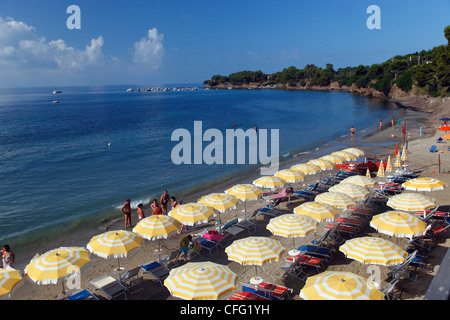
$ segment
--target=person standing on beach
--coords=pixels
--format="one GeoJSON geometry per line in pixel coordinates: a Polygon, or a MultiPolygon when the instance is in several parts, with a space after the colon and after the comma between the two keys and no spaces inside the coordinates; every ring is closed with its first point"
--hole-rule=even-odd
{"type": "Polygon", "coordinates": [[[379,129],[380,130],[382,130],[383,124],[382,120],[380,120],[379,129]]]}
{"type": "Polygon", "coordinates": [[[350,127],[351,139],[353,145],[355,141],[355,129],[352,125],[351,129],[350,127]]]}
{"type": "Polygon", "coordinates": [[[192,241],[192,237],[193,236],[189,235],[185,237],[180,241],[179,250],[179,251],[175,259],[176,262],[181,253],[185,254],[184,255],[184,261],[187,262],[187,257],[189,249],[189,246],[192,241]]]}
{"type": "Polygon", "coordinates": [[[164,190],[164,192],[161,196],[160,201],[162,212],[162,214],[167,214],[167,208],[170,198],[169,194],[168,194],[167,190],[164,190]]]}
{"type": "Polygon", "coordinates": [[[15,255],[13,251],[11,250],[9,245],[7,244],[5,244],[2,249],[1,251],[2,255],[2,268],[6,269],[10,268],[14,268],[15,255]]]}
{"type": "Polygon", "coordinates": [[[171,199],[171,208],[173,209],[180,205],[180,202],[179,204],[174,196],[172,196],[171,199]]]}
{"type": "Polygon", "coordinates": [[[141,202],[138,206],[137,212],[139,220],[141,220],[145,218],[145,214],[143,210],[143,205],[141,202]]]}
{"type": "Polygon", "coordinates": [[[129,223],[130,228],[131,226],[132,228],[131,221],[131,200],[129,199],[127,199],[125,203],[122,207],[121,210],[124,214],[125,222],[125,230],[127,227],[129,223]]]}
{"type": "Polygon", "coordinates": [[[395,128],[395,119],[393,118],[391,119],[392,127],[395,128]]]}
{"type": "Polygon", "coordinates": [[[257,127],[255,124],[254,126],[255,132],[257,135],[258,131],[257,127]]]}
{"type": "Polygon", "coordinates": [[[153,209],[152,214],[155,215],[160,215],[162,214],[162,210],[158,203],[156,203],[154,208],[153,209]]]}

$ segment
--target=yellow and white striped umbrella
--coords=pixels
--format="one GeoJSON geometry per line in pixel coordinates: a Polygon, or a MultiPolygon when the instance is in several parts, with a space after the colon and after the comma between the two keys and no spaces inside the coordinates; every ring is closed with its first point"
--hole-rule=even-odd
{"type": "Polygon", "coordinates": [[[266,263],[279,260],[279,258],[286,250],[279,241],[265,237],[248,237],[241,239],[235,240],[232,244],[225,248],[229,260],[237,262],[243,265],[256,265],[261,266],[266,263]]]}
{"type": "Polygon", "coordinates": [[[382,233],[397,237],[405,237],[409,238],[415,236],[420,236],[425,234],[427,225],[426,223],[418,218],[414,215],[406,212],[398,211],[388,211],[374,216],[370,223],[370,226],[382,233]]]}
{"type": "Polygon", "coordinates": [[[299,293],[300,297],[306,300],[383,300],[384,294],[375,287],[374,283],[370,280],[349,272],[330,271],[326,271],[316,275],[308,277],[306,283],[299,293]]]}
{"type": "Polygon", "coordinates": [[[337,208],[344,208],[344,209],[355,206],[356,204],[352,198],[345,194],[341,193],[333,192],[328,192],[330,191],[319,194],[315,197],[315,201],[321,203],[329,204],[330,205],[337,208]]]}
{"type": "Polygon", "coordinates": [[[317,166],[320,167],[321,170],[331,170],[335,168],[335,165],[331,162],[327,160],[319,159],[314,159],[307,162],[310,164],[312,164],[317,166]]]}
{"type": "Polygon", "coordinates": [[[406,190],[423,191],[430,191],[443,190],[447,185],[446,183],[442,181],[435,178],[427,177],[422,177],[418,178],[411,179],[402,184],[402,185],[406,190]]]}
{"type": "Polygon", "coordinates": [[[392,172],[393,170],[391,159],[390,155],[389,154],[385,170],[385,172],[392,172]]]}
{"type": "Polygon", "coordinates": [[[23,284],[22,280],[23,280],[19,270],[11,269],[6,269],[0,268],[0,300],[10,298],[14,291],[16,289],[22,284],[23,284]]]}
{"type": "Polygon", "coordinates": [[[371,178],[371,174],[369,169],[367,169],[366,173],[366,177],[369,178],[371,178]]]}
{"type": "Polygon", "coordinates": [[[407,159],[407,153],[406,144],[404,144],[402,150],[401,160],[404,161],[408,160],[407,159]]]}
{"type": "Polygon", "coordinates": [[[340,164],[346,161],[346,159],[344,157],[336,155],[328,155],[318,158],[321,159],[326,160],[331,162],[335,164],[340,164]]]}
{"type": "Polygon", "coordinates": [[[199,224],[207,223],[211,217],[215,216],[214,208],[201,203],[188,203],[176,207],[167,214],[180,222],[185,225],[193,226],[199,224]]]}
{"type": "Polygon", "coordinates": [[[25,273],[24,279],[30,280],[38,285],[57,284],[58,280],[64,280],[78,274],[83,267],[87,266],[88,262],[90,262],[89,251],[80,247],[61,247],[61,248],[50,250],[34,259],[26,266],[24,271],[25,273]]]}
{"type": "Polygon", "coordinates": [[[388,206],[396,210],[411,211],[416,211],[425,210],[436,207],[435,199],[427,197],[421,194],[415,193],[402,193],[394,196],[390,197],[386,204],[388,206]]]}
{"type": "Polygon", "coordinates": [[[355,155],[359,157],[364,155],[365,154],[363,150],[356,148],[347,148],[342,150],[343,152],[347,152],[355,155]]]}
{"type": "Polygon", "coordinates": [[[147,240],[151,240],[166,239],[175,234],[181,227],[181,223],[177,220],[172,217],[165,215],[153,215],[140,220],[135,226],[132,231],[136,233],[147,240]]]}
{"type": "Polygon", "coordinates": [[[342,182],[338,184],[333,186],[334,187],[329,188],[329,191],[334,192],[341,193],[345,194],[349,196],[354,200],[359,199],[364,199],[368,197],[370,193],[369,192],[366,188],[350,183],[344,183],[342,182]]]}
{"type": "Polygon", "coordinates": [[[362,187],[372,187],[374,186],[376,182],[372,178],[364,176],[362,176],[356,175],[358,176],[353,176],[346,178],[340,182],[345,183],[350,183],[358,185],[362,187]]]}
{"type": "Polygon", "coordinates": [[[348,161],[357,159],[358,157],[358,156],[352,153],[344,151],[336,151],[338,152],[333,152],[332,155],[335,155],[343,157],[348,161]]]}
{"type": "Polygon", "coordinates": [[[256,200],[262,193],[262,192],[261,188],[256,186],[252,184],[238,184],[226,190],[225,193],[232,195],[241,200],[256,200]]]}
{"type": "Polygon", "coordinates": [[[273,188],[282,187],[286,184],[285,180],[277,176],[263,176],[253,181],[253,185],[263,188],[273,188]]]}
{"type": "Polygon", "coordinates": [[[306,174],[306,175],[310,175],[315,174],[321,170],[322,169],[318,166],[310,163],[304,163],[300,164],[292,165],[291,170],[297,170],[302,172],[306,174]]]}
{"type": "Polygon", "coordinates": [[[306,202],[294,208],[294,213],[299,215],[308,216],[315,220],[319,222],[324,221],[332,221],[338,214],[339,216],[339,211],[334,207],[328,204],[313,201],[309,201],[311,202],[306,202]]]}
{"type": "Polygon", "coordinates": [[[397,154],[396,157],[395,164],[394,162],[394,167],[401,167],[402,165],[401,166],[400,154],[397,154]]]}
{"type": "Polygon", "coordinates": [[[379,166],[377,174],[378,177],[385,177],[385,172],[384,167],[383,160],[381,160],[379,166]]]}
{"type": "Polygon", "coordinates": [[[339,250],[345,254],[347,258],[351,258],[364,264],[374,264],[387,266],[402,263],[409,254],[397,245],[387,240],[376,237],[366,237],[360,237],[347,240],[344,244],[339,247],[339,250]]]}
{"type": "Polygon", "coordinates": [[[293,244],[295,249],[294,237],[306,237],[309,233],[317,231],[317,221],[308,216],[301,215],[295,214],[285,214],[271,219],[267,225],[266,228],[270,231],[275,235],[281,236],[287,238],[293,238],[293,244]]]}
{"type": "Polygon", "coordinates": [[[223,213],[224,212],[228,210],[231,210],[236,209],[236,206],[239,201],[239,199],[229,194],[225,193],[214,193],[201,197],[198,201],[198,203],[201,203],[211,207],[218,211],[223,213]]]}
{"type": "Polygon", "coordinates": [[[229,269],[229,267],[211,262],[189,262],[189,263],[171,270],[169,276],[164,280],[164,284],[170,292],[172,296],[187,300],[216,300],[225,294],[235,289],[238,276],[229,269]]]}
{"type": "Polygon", "coordinates": [[[305,179],[305,173],[302,172],[298,170],[286,169],[275,172],[275,176],[276,176],[283,179],[287,182],[292,183],[296,183],[305,179]]]}
{"type": "Polygon", "coordinates": [[[106,259],[110,257],[117,258],[121,258],[126,257],[131,252],[140,248],[143,237],[133,232],[129,231],[121,230],[115,231],[108,231],[99,235],[92,237],[87,245],[87,249],[91,252],[101,257],[106,259]]]}

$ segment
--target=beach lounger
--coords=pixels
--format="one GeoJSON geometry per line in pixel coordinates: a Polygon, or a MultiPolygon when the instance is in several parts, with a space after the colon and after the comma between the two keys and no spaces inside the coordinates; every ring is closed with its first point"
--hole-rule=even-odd
{"type": "Polygon", "coordinates": [[[290,256],[285,260],[289,263],[293,263],[291,262],[295,261],[295,264],[300,265],[306,267],[310,267],[316,270],[317,273],[321,273],[319,272],[326,267],[324,266],[323,262],[323,259],[322,259],[308,255],[302,252],[298,255],[294,257],[290,256]]]}
{"type": "Polygon", "coordinates": [[[271,300],[284,300],[290,298],[290,294],[293,290],[289,288],[279,285],[272,283],[267,282],[263,282],[257,285],[246,284],[241,282],[242,292],[250,292],[271,300]]]}
{"type": "Polygon", "coordinates": [[[282,188],[279,192],[268,195],[262,197],[263,200],[267,201],[282,200],[286,198],[287,197],[287,193],[286,188],[282,188]]]}
{"type": "Polygon", "coordinates": [[[264,207],[259,209],[257,215],[263,215],[271,217],[275,217],[280,215],[284,213],[276,208],[279,204],[281,201],[279,198],[278,200],[273,203],[274,204],[269,204],[264,207]]]}
{"type": "Polygon", "coordinates": [[[249,235],[255,232],[256,232],[256,227],[257,227],[256,223],[252,222],[248,220],[242,220],[235,225],[236,226],[242,228],[248,231],[249,235]]]}
{"type": "Polygon", "coordinates": [[[338,234],[342,236],[353,237],[354,237],[358,234],[358,230],[357,227],[341,223],[335,224],[331,223],[324,227],[326,229],[335,229],[338,234]]]}
{"type": "Polygon", "coordinates": [[[335,222],[355,227],[358,231],[361,231],[363,228],[364,227],[363,222],[361,219],[352,218],[348,217],[339,217],[334,219],[335,222]]]}
{"type": "Polygon", "coordinates": [[[144,273],[148,273],[159,281],[161,286],[163,286],[163,282],[165,278],[166,279],[170,272],[170,269],[165,266],[162,264],[156,261],[151,261],[139,266],[141,267],[144,273]]]}
{"type": "Polygon", "coordinates": [[[111,299],[113,299],[121,295],[124,295],[125,299],[127,298],[126,293],[126,287],[121,283],[117,280],[110,276],[102,276],[102,277],[95,279],[91,281],[91,284],[94,285],[95,290],[99,290],[103,292],[105,295],[111,299]]]}
{"type": "Polygon", "coordinates": [[[380,290],[384,295],[384,300],[400,300],[395,292],[395,288],[400,279],[396,278],[389,282],[382,288],[380,290]]]}
{"type": "Polygon", "coordinates": [[[200,237],[200,238],[193,240],[196,241],[200,244],[200,248],[199,253],[201,256],[201,251],[205,250],[209,252],[210,256],[212,256],[213,251],[218,251],[218,246],[219,248],[218,242],[217,242],[210,240],[207,239],[203,237],[200,237]]]}
{"type": "Polygon", "coordinates": [[[315,256],[320,258],[328,262],[333,258],[332,252],[335,251],[331,248],[328,248],[315,245],[303,245],[299,247],[298,246],[297,250],[305,253],[308,255],[315,256]]]}
{"type": "Polygon", "coordinates": [[[141,268],[140,266],[137,267],[132,269],[127,272],[123,275],[121,276],[120,281],[126,288],[127,292],[131,294],[133,294],[141,290],[143,290],[143,288],[141,284],[143,279],[141,272],[140,274],[141,268]]]}
{"type": "Polygon", "coordinates": [[[99,299],[96,295],[85,289],[78,289],[74,291],[71,296],[68,297],[67,300],[99,300],[99,299]]]}
{"type": "Polygon", "coordinates": [[[308,273],[304,272],[302,265],[300,265],[300,261],[301,260],[297,259],[293,262],[295,263],[290,262],[286,262],[282,267],[281,265],[281,270],[284,271],[282,278],[283,278],[289,275],[290,276],[294,277],[299,280],[304,282],[307,278],[309,275],[308,273]]]}
{"type": "Polygon", "coordinates": [[[238,218],[233,218],[235,219],[228,220],[227,223],[222,226],[217,227],[216,229],[217,231],[221,232],[225,231],[233,226],[239,222],[238,218]]]}
{"type": "Polygon", "coordinates": [[[402,279],[407,279],[412,281],[416,281],[418,276],[416,273],[412,273],[409,267],[412,261],[416,256],[417,255],[417,251],[415,251],[408,255],[408,257],[400,264],[399,264],[388,266],[388,270],[390,270],[388,274],[388,279],[393,279],[397,278],[402,279]]]}
{"type": "Polygon", "coordinates": [[[432,145],[430,148],[430,152],[434,153],[437,152],[436,145],[432,145]]]}
{"type": "Polygon", "coordinates": [[[177,249],[164,256],[160,257],[159,261],[165,265],[167,267],[168,267],[172,264],[178,264],[178,261],[176,261],[176,258],[180,251],[177,249]]]}
{"type": "Polygon", "coordinates": [[[250,292],[237,291],[233,293],[234,294],[227,299],[229,300],[271,300],[263,297],[251,292],[250,292]]]}

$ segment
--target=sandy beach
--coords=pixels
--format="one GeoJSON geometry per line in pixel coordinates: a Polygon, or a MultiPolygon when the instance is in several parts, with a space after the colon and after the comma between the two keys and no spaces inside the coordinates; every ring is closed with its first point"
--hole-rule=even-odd
{"type": "MultiPolygon", "coordinates": [[[[434,129],[440,123],[436,120],[425,122],[423,113],[405,111],[410,139],[408,143],[407,164],[411,164],[411,169],[418,172],[420,176],[434,177],[450,184],[450,158],[449,143],[436,144],[436,139],[444,134],[434,129]],[[437,145],[438,152],[433,153],[428,152],[431,145],[437,145]],[[422,125],[422,137],[419,136],[419,129],[422,125]]],[[[427,268],[419,273],[418,279],[414,282],[404,279],[398,283],[397,290],[401,300],[422,300],[450,244],[447,232],[442,235],[429,255],[427,268]]],[[[395,144],[401,147],[402,135],[397,126],[393,128],[389,125],[381,131],[363,140],[356,141],[355,147],[364,150],[367,156],[374,156],[385,161],[388,155],[394,156],[395,144]]],[[[284,253],[278,261],[266,264],[258,268],[258,275],[266,281],[292,288],[294,300],[301,300],[299,293],[304,283],[289,277],[282,278],[283,272],[280,268],[285,262],[288,254],[284,253]]],[[[61,290],[61,285],[35,285],[24,281],[23,285],[15,291],[12,300],[56,300],[61,290]]],[[[90,265],[81,273],[81,287],[93,291],[94,288],[90,281],[104,275],[113,275],[113,270],[117,265],[117,259],[105,259],[92,254],[90,265]]],[[[148,274],[144,274],[142,285],[144,289],[133,295],[128,295],[127,300],[180,300],[171,296],[168,290],[148,274]]],[[[122,267],[130,269],[158,258],[154,253],[158,243],[144,240],[141,249],[120,261],[122,267]]],[[[226,265],[238,275],[238,281],[249,282],[255,271],[254,266],[242,266],[238,263],[229,261],[225,252],[222,249],[211,257],[207,254],[201,261],[211,261],[226,265]]],[[[338,250],[334,253],[334,257],[327,265],[327,270],[349,271],[365,277],[369,276],[367,270],[368,266],[347,258],[338,250]]],[[[62,246],[78,246],[85,247],[93,234],[86,233],[70,236],[58,243],[49,243],[47,248],[40,248],[39,253],[62,246]]],[[[259,215],[255,220],[257,229],[253,236],[270,237],[279,240],[288,251],[292,249],[292,240],[273,235],[266,227],[269,220],[259,215]]],[[[434,191],[426,194],[436,199],[441,209],[449,211],[450,207],[448,189],[441,191],[434,191]]],[[[278,208],[286,213],[291,213],[295,207],[306,201],[301,198],[292,198],[290,202],[284,200],[278,208]]],[[[187,233],[162,241],[162,247],[167,253],[177,249],[180,239],[187,233]]],[[[322,234],[324,224],[322,223],[317,233],[311,234],[304,238],[295,238],[295,245],[307,244],[322,234]]],[[[241,202],[236,209],[222,214],[222,222],[236,217],[242,218],[243,205],[241,202]]],[[[188,232],[194,234],[207,228],[211,229],[215,227],[216,217],[207,224],[190,228],[188,232]]],[[[378,233],[368,225],[359,235],[373,235],[394,241],[391,237],[378,233]]],[[[261,199],[247,203],[247,210],[251,212],[268,204],[261,199]]],[[[229,181],[209,192],[222,192],[227,188],[242,181],[238,179],[229,181]]],[[[119,230],[123,228],[123,220],[121,219],[108,226],[108,230],[119,230]]],[[[16,268],[23,270],[30,257],[19,257],[16,268]]],[[[386,283],[388,269],[380,265],[382,286],[386,283]]],[[[319,178],[319,174],[308,176],[308,184],[313,183],[319,178]]],[[[184,199],[184,203],[194,201],[204,194],[192,195],[191,199],[184,199]]],[[[291,184],[295,191],[305,187],[302,183],[291,184]]],[[[338,171],[334,170],[321,173],[322,179],[338,171]]],[[[296,158],[293,164],[307,162],[307,158],[296,158]]],[[[137,222],[137,214],[133,212],[132,219],[133,227],[137,222]]],[[[407,244],[405,239],[399,239],[398,244],[403,247],[407,244]]],[[[96,292],[100,298],[105,299],[104,294],[96,292]]],[[[242,233],[239,238],[247,237],[248,233],[242,233]]],[[[227,299],[231,294],[230,292],[221,299],[227,299]]],[[[385,178],[375,178],[380,181],[385,181],[385,178]]],[[[315,157],[314,152],[307,157],[315,157]]],[[[145,212],[150,212],[147,207],[145,212]]]]}

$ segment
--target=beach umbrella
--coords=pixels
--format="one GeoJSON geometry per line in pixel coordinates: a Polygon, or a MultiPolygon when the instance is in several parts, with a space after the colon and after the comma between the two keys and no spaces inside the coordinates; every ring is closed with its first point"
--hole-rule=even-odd
{"type": "Polygon", "coordinates": [[[406,161],[407,159],[407,153],[406,144],[403,145],[403,146],[401,158],[402,161],[406,161]]]}
{"type": "Polygon", "coordinates": [[[389,154],[385,170],[385,172],[392,172],[393,170],[391,159],[390,155],[389,154]]]}
{"type": "Polygon", "coordinates": [[[334,207],[328,204],[313,201],[309,201],[311,202],[306,202],[294,208],[294,213],[300,215],[308,216],[315,220],[319,222],[324,221],[332,221],[338,214],[339,216],[339,211],[334,207]]]}
{"type": "Polygon", "coordinates": [[[73,277],[78,276],[82,269],[87,266],[90,261],[89,251],[80,247],[63,247],[51,250],[31,260],[24,270],[25,273],[24,278],[25,279],[39,285],[57,284],[60,279],[63,288],[63,292],[65,292],[64,285],[64,281],[73,277]]]}
{"type": "Polygon", "coordinates": [[[266,228],[274,234],[282,237],[289,238],[293,238],[293,246],[295,250],[295,237],[306,237],[309,233],[317,231],[317,221],[308,216],[301,215],[295,214],[283,214],[283,215],[270,219],[269,223],[267,224],[266,228]]]}
{"type": "Polygon", "coordinates": [[[347,209],[347,208],[355,206],[356,204],[352,198],[345,194],[336,192],[332,192],[328,191],[320,194],[315,197],[316,202],[328,204],[334,207],[347,209]]]}
{"type": "Polygon", "coordinates": [[[108,231],[104,233],[92,237],[86,247],[89,251],[98,256],[107,259],[111,257],[117,258],[118,262],[118,266],[117,270],[121,270],[120,263],[120,258],[127,257],[128,254],[136,250],[139,250],[142,242],[144,238],[131,231],[119,230],[114,231],[108,231]]]}
{"type": "MultiPolygon", "coordinates": [[[[228,260],[237,262],[242,265],[255,265],[255,267],[274,261],[278,261],[280,257],[286,250],[278,240],[265,237],[249,237],[241,239],[235,240],[232,244],[224,249],[228,256],[228,260]]],[[[253,279],[257,280],[256,274],[253,279]]],[[[257,274],[257,269],[255,271],[257,274]]]]}
{"type": "Polygon", "coordinates": [[[436,207],[435,199],[427,197],[421,194],[415,193],[402,193],[394,196],[390,197],[386,204],[388,206],[396,210],[411,211],[416,211],[425,210],[436,207]]]}
{"type": "Polygon", "coordinates": [[[343,157],[348,161],[357,159],[358,157],[358,156],[352,153],[344,151],[336,151],[338,152],[333,152],[332,155],[335,155],[343,157]]]}
{"type": "Polygon", "coordinates": [[[292,165],[291,170],[297,170],[302,172],[306,174],[306,175],[310,175],[315,174],[321,170],[322,169],[318,166],[311,163],[304,163],[300,164],[292,165]]]}
{"type": "Polygon", "coordinates": [[[387,266],[402,263],[407,256],[408,253],[395,244],[387,240],[376,237],[371,237],[367,236],[347,240],[344,244],[339,247],[339,250],[344,253],[347,258],[351,258],[364,264],[374,264],[387,266]]]}
{"type": "Polygon", "coordinates": [[[447,185],[446,183],[435,178],[427,177],[422,177],[418,178],[410,179],[402,184],[402,187],[407,190],[420,191],[430,191],[443,190],[447,185]]]}
{"type": "Polygon", "coordinates": [[[383,160],[381,160],[379,166],[377,174],[378,177],[385,177],[385,172],[384,167],[383,160]]]}
{"type": "Polygon", "coordinates": [[[153,215],[140,220],[135,226],[132,231],[144,238],[151,241],[155,240],[166,239],[177,232],[181,226],[180,222],[172,217],[165,215],[153,215]]]}
{"type": "Polygon", "coordinates": [[[189,262],[189,263],[171,270],[168,276],[164,281],[164,286],[166,286],[172,296],[187,300],[207,300],[218,299],[225,294],[235,289],[238,276],[229,269],[229,267],[211,262],[189,262]]]}
{"type": "Polygon", "coordinates": [[[346,194],[355,200],[358,199],[363,199],[367,198],[370,194],[368,190],[363,187],[359,186],[355,184],[347,183],[342,183],[342,182],[338,184],[333,186],[334,187],[329,188],[329,191],[333,192],[346,194]]]}
{"type": "Polygon", "coordinates": [[[444,134],[446,135],[442,136],[442,139],[450,140],[450,134],[444,134]]]}
{"type": "Polygon", "coordinates": [[[441,127],[437,129],[441,131],[447,131],[445,132],[450,131],[450,127],[447,125],[443,126],[441,126],[441,127]]]}
{"type": "Polygon", "coordinates": [[[303,171],[289,169],[286,169],[275,172],[275,176],[276,176],[283,179],[287,182],[292,183],[296,183],[305,179],[305,173],[301,172],[303,171]]]}
{"type": "Polygon", "coordinates": [[[315,165],[319,167],[320,167],[321,170],[331,170],[335,168],[335,165],[331,162],[327,160],[319,159],[314,159],[307,162],[307,163],[315,165]]]}
{"type": "Polygon", "coordinates": [[[383,300],[384,295],[381,291],[377,289],[372,281],[350,272],[326,271],[316,275],[308,277],[306,283],[299,293],[300,297],[306,300],[383,300]]]}
{"type": "Polygon", "coordinates": [[[362,187],[372,187],[374,186],[376,182],[371,178],[370,177],[355,175],[357,176],[352,176],[344,179],[344,180],[340,181],[343,183],[350,183],[358,185],[362,187]]]}
{"type": "Polygon", "coordinates": [[[167,214],[180,222],[185,225],[194,226],[199,224],[203,224],[208,222],[211,217],[215,216],[214,208],[209,206],[202,203],[188,203],[175,207],[167,214]]]}
{"type": "Polygon", "coordinates": [[[252,184],[238,184],[224,191],[226,193],[236,197],[237,198],[244,201],[244,209],[246,212],[246,202],[250,200],[256,200],[263,193],[261,188],[256,186],[252,184]]]}
{"type": "Polygon", "coordinates": [[[397,154],[396,157],[395,164],[394,162],[394,167],[401,167],[401,158],[400,154],[397,154]]]}
{"type": "Polygon", "coordinates": [[[0,268],[0,300],[10,298],[16,288],[17,289],[23,283],[22,281],[23,279],[20,273],[20,270],[10,269],[6,269],[0,268]]]}
{"type": "Polygon", "coordinates": [[[371,174],[369,169],[367,167],[366,176],[367,178],[371,178],[371,174]]]}
{"type": "Polygon", "coordinates": [[[340,164],[346,161],[346,159],[344,157],[335,155],[327,155],[319,158],[320,161],[320,159],[324,160],[329,161],[335,164],[340,164]]]}
{"type": "Polygon", "coordinates": [[[375,229],[379,232],[392,236],[397,237],[402,237],[411,238],[414,236],[419,236],[424,235],[426,231],[427,223],[421,220],[414,215],[406,212],[400,211],[388,211],[374,216],[370,223],[370,226],[375,229]]]}
{"type": "Polygon", "coordinates": [[[253,185],[263,188],[273,188],[282,187],[286,184],[285,180],[277,176],[263,176],[253,181],[253,185]]]}
{"type": "Polygon", "coordinates": [[[239,201],[239,199],[229,194],[225,193],[214,193],[201,197],[198,201],[198,203],[201,203],[211,207],[220,212],[227,212],[225,211],[236,209],[236,206],[239,201]]]}
{"type": "Polygon", "coordinates": [[[347,152],[355,155],[358,157],[363,156],[365,154],[363,150],[356,148],[347,148],[342,150],[343,152],[347,152]]]}

